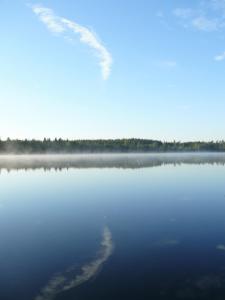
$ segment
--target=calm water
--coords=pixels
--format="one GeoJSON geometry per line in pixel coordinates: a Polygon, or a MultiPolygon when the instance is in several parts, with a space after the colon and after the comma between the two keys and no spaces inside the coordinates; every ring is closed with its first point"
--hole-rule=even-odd
{"type": "Polygon", "coordinates": [[[5,300],[76,300],[99,299],[109,300],[136,299],[140,300],[175,299],[225,299],[225,155],[218,154],[186,155],[107,155],[34,157],[30,159],[26,157],[0,157],[0,299],[5,300]]]}

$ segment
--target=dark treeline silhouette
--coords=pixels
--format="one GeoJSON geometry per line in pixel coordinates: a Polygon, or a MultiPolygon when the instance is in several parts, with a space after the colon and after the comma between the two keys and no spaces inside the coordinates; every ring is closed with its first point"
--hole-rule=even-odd
{"type": "Polygon", "coordinates": [[[48,139],[40,140],[14,140],[9,139],[5,140],[0,140],[0,153],[13,154],[33,154],[56,153],[122,153],[135,153],[158,152],[225,152],[225,141],[207,142],[203,142],[199,141],[195,142],[164,142],[155,140],[143,139],[129,139],[85,140],[70,140],[56,139],[52,140],[48,139]]]}

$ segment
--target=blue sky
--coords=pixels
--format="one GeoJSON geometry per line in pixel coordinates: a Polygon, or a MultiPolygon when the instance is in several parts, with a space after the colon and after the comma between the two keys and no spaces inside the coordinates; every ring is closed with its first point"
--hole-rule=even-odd
{"type": "Polygon", "coordinates": [[[125,0],[121,1],[103,0],[52,1],[30,2],[20,0],[12,1],[2,0],[0,4],[1,34],[0,61],[0,138],[41,138],[45,137],[82,138],[113,138],[136,137],[169,140],[212,140],[225,139],[225,18],[225,0],[190,1],[140,0],[125,0]]]}

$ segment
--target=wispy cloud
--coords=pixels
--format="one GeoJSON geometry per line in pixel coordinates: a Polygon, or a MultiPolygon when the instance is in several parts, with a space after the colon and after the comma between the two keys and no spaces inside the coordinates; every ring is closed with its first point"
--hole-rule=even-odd
{"type": "Polygon", "coordinates": [[[191,27],[197,30],[209,32],[218,31],[225,27],[225,0],[204,0],[197,2],[194,8],[187,7],[183,8],[178,7],[173,10],[173,15],[179,19],[185,27],[191,27]]]}
{"type": "Polygon", "coordinates": [[[177,8],[173,10],[173,14],[177,17],[184,19],[188,19],[188,18],[192,17],[193,13],[193,10],[189,8],[177,8]]]}
{"type": "Polygon", "coordinates": [[[225,52],[223,52],[223,53],[214,57],[214,60],[217,61],[221,61],[225,60],[225,52]]]}
{"type": "Polygon", "coordinates": [[[168,69],[172,68],[175,68],[177,66],[177,62],[174,60],[162,60],[157,62],[156,61],[156,66],[163,68],[170,68],[168,69]]]}
{"type": "Polygon", "coordinates": [[[34,6],[31,6],[33,11],[47,27],[51,32],[56,33],[61,33],[65,31],[67,29],[63,25],[61,21],[61,18],[57,17],[51,9],[37,5],[32,5],[34,6]]]}
{"type": "Polygon", "coordinates": [[[68,19],[57,16],[52,9],[47,8],[39,5],[32,5],[31,7],[33,11],[46,26],[52,33],[57,34],[62,34],[66,38],[65,31],[70,31],[75,34],[79,36],[82,43],[87,44],[90,48],[94,49],[99,59],[99,64],[101,68],[102,74],[104,80],[108,79],[111,72],[112,61],[112,57],[110,53],[93,31],[75,22],[68,19]]]}
{"type": "Polygon", "coordinates": [[[173,15],[180,19],[183,23],[184,27],[191,27],[197,30],[201,31],[210,32],[219,30],[222,26],[222,21],[216,18],[210,18],[205,16],[202,12],[202,11],[197,10],[193,10],[189,8],[184,9],[180,8],[177,8],[173,11],[173,15]]]}
{"type": "Polygon", "coordinates": [[[164,13],[162,11],[158,11],[156,14],[156,17],[160,18],[164,18],[164,13]]]}
{"type": "MultiPolygon", "coordinates": [[[[198,31],[209,32],[216,32],[220,33],[225,27],[225,0],[203,0],[198,2],[197,2],[195,7],[193,8],[188,7],[184,8],[175,8],[172,12],[173,14],[185,28],[192,28],[198,31]]],[[[220,55],[215,56],[214,59],[216,61],[221,61],[225,59],[225,52],[220,55]]]]}
{"type": "Polygon", "coordinates": [[[203,16],[201,16],[194,18],[191,22],[193,27],[196,29],[201,31],[205,31],[210,32],[218,30],[220,27],[220,25],[217,19],[210,19],[203,16]]]}
{"type": "Polygon", "coordinates": [[[224,16],[225,14],[225,0],[212,0],[210,1],[209,2],[210,6],[215,10],[216,10],[223,14],[224,16]]]}
{"type": "Polygon", "coordinates": [[[166,19],[166,13],[165,15],[164,11],[160,10],[158,11],[157,11],[155,15],[159,22],[165,29],[170,30],[171,30],[171,26],[170,26],[168,21],[166,19]]]}
{"type": "Polygon", "coordinates": [[[114,244],[113,246],[112,236],[110,231],[108,227],[104,227],[100,250],[99,251],[97,257],[92,261],[82,266],[80,274],[76,274],[76,268],[70,267],[67,271],[58,274],[53,277],[41,291],[39,295],[33,300],[52,300],[59,294],[65,291],[67,291],[80,285],[86,282],[92,278],[95,277],[105,262],[106,262],[113,252],[114,244]]]}

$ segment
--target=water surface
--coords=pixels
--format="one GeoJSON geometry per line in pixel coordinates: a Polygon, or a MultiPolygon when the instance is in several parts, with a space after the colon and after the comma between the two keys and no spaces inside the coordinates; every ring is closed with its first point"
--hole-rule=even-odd
{"type": "Polygon", "coordinates": [[[0,299],[9,300],[21,299],[26,300],[72,300],[103,299],[107,300],[130,299],[216,299],[225,299],[225,154],[202,154],[96,155],[15,157],[9,156],[0,157],[0,267],[0,299]]]}

